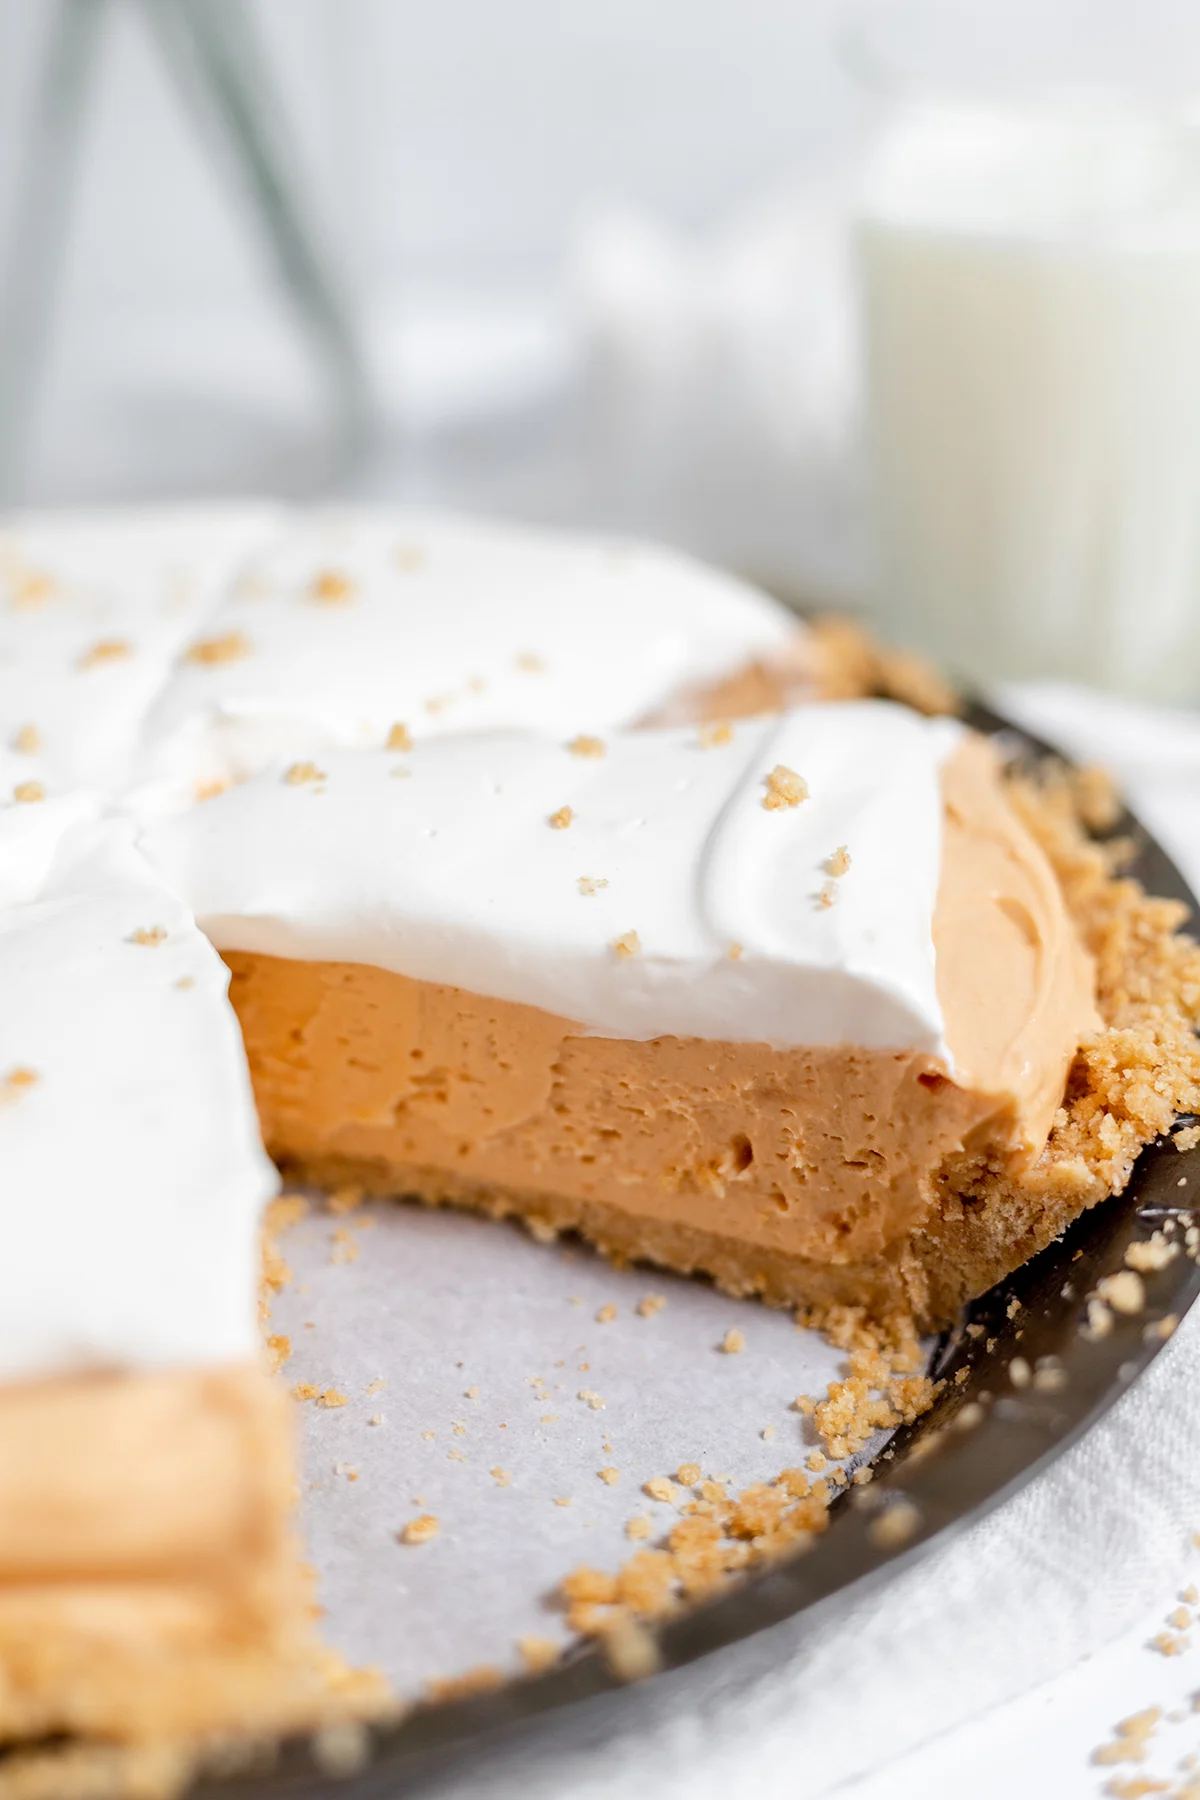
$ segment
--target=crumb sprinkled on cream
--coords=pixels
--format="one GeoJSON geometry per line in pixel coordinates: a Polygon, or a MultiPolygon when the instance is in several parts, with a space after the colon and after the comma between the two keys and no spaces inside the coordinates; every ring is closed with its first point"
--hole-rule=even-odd
{"type": "Polygon", "coordinates": [[[732,742],[734,737],[733,727],[727,720],[701,725],[698,731],[698,740],[700,747],[706,749],[723,746],[732,742]]]}
{"type": "Polygon", "coordinates": [[[344,604],[354,598],[355,584],[349,576],[337,570],[328,569],[320,572],[315,576],[308,591],[308,597],[318,603],[330,605],[344,604]]]}
{"type": "Polygon", "coordinates": [[[167,929],[160,925],[154,925],[147,927],[139,927],[132,932],[128,941],[134,944],[146,947],[154,947],[167,940],[168,934],[167,929]]]}
{"type": "Polygon", "coordinates": [[[8,582],[10,602],[15,608],[30,608],[39,606],[55,594],[56,586],[53,577],[41,571],[26,569],[10,577],[8,582]]]}
{"type": "Polygon", "coordinates": [[[39,1083],[41,1078],[35,1070],[27,1066],[17,1066],[8,1071],[0,1080],[0,1104],[8,1104],[39,1083]]]}
{"type": "Polygon", "coordinates": [[[78,667],[84,671],[129,657],[133,654],[133,646],[125,639],[103,639],[90,646],[79,658],[78,667]]]}
{"type": "Polygon", "coordinates": [[[317,765],[310,761],[292,763],[283,776],[284,784],[294,786],[325,780],[326,776],[317,765]]]}
{"type": "Polygon", "coordinates": [[[241,659],[251,654],[253,647],[249,638],[242,632],[234,630],[194,642],[184,653],[183,660],[188,663],[208,667],[218,666],[241,659]]]}
{"type": "Polygon", "coordinates": [[[786,765],[777,764],[764,779],[766,791],[761,804],[767,810],[780,810],[795,807],[810,797],[807,782],[800,775],[786,765]]]}

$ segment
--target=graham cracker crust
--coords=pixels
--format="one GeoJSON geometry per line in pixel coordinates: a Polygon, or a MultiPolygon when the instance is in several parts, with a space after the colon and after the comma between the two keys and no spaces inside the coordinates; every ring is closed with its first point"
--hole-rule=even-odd
{"type": "Polygon", "coordinates": [[[828,701],[874,697],[890,699],[926,715],[958,715],[963,709],[963,699],[935,665],[919,654],[883,644],[864,627],[842,614],[821,614],[808,622],[808,640],[821,699],[828,701]]]}

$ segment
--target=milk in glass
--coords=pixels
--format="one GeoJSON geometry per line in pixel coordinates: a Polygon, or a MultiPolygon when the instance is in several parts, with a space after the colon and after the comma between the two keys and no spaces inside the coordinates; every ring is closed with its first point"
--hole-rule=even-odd
{"type": "Polygon", "coordinates": [[[868,373],[868,412],[881,601],[910,637],[976,680],[1036,674],[1070,676],[1165,700],[1200,698],[1200,113],[1169,119],[1114,105],[995,107],[929,103],[893,127],[867,178],[857,231],[868,373]]]}

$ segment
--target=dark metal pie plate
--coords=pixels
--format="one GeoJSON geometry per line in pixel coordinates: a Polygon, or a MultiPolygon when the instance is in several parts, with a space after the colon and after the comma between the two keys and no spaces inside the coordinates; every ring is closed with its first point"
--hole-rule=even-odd
{"type": "MultiPolygon", "coordinates": [[[[1145,1149],[1126,1192],[1083,1215],[1057,1242],[971,1306],[937,1346],[932,1373],[949,1378],[931,1412],[894,1435],[875,1464],[872,1484],[841,1495],[817,1549],[742,1582],[730,1593],[663,1626],[656,1635],[660,1673],[632,1688],[618,1679],[596,1648],[583,1649],[563,1667],[487,1694],[417,1710],[373,1735],[366,1761],[353,1773],[335,1782],[307,1739],[283,1745],[267,1767],[203,1782],[193,1800],[267,1800],[338,1793],[345,1800],[418,1792],[439,1777],[486,1767],[493,1757],[563,1730],[597,1744],[616,1734],[669,1674],[796,1616],[851,1585],[882,1581],[944,1534],[964,1530],[1043,1470],[1115,1403],[1163,1347],[1154,1323],[1186,1313],[1200,1289],[1200,1267],[1185,1254],[1145,1277],[1147,1305],[1136,1317],[1114,1313],[1107,1336],[1083,1332],[1087,1297],[1102,1278],[1122,1269],[1127,1246],[1175,1220],[1178,1235],[1191,1223],[1193,1195],[1200,1220],[1200,1149],[1178,1153],[1168,1139],[1145,1149]],[[878,1542],[878,1514],[903,1498],[916,1528],[891,1549],[878,1542]],[[1008,1370],[1013,1357],[1056,1373],[1017,1389],[1008,1370]]],[[[1136,841],[1135,876],[1153,893],[1197,904],[1173,863],[1135,820],[1126,814],[1114,829],[1136,841]]],[[[983,709],[975,709],[970,723],[1009,740],[1017,755],[1040,756],[1046,747],[983,709]]]]}

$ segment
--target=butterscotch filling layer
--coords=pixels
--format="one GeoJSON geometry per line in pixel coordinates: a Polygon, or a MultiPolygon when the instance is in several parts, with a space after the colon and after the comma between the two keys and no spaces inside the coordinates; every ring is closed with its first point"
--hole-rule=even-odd
{"type": "Polygon", "coordinates": [[[314,1173],[357,1168],[374,1187],[489,1204],[581,1228],[611,1245],[614,1233],[596,1215],[622,1216],[622,1250],[712,1271],[749,1287],[758,1264],[790,1267],[792,1284],[770,1281],[776,1297],[808,1299],[818,1287],[810,1266],[844,1269],[839,1298],[854,1297],[853,1272],[885,1257],[926,1224],[955,1168],[1027,1160],[1044,1144],[1077,1044],[1096,1026],[1090,962],[1076,941],[1049,864],[1005,802],[988,747],[968,741],[945,772],[946,837],[935,929],[940,990],[955,1074],[923,1054],[855,1048],[785,1048],[670,1036],[642,1042],[583,1035],[574,1023],[545,1012],[363,965],[226,952],[266,1143],[276,1158],[314,1173]],[[730,1245],[744,1247],[749,1275],[729,1268],[730,1245]]]}
{"type": "Polygon", "coordinates": [[[1100,1029],[1094,962],[1082,946],[1054,869],[1005,794],[994,749],[983,739],[969,735],[942,770],[945,815],[941,871],[933,926],[938,993],[958,1085],[1008,1100],[1010,1127],[1009,1147],[1020,1161],[1029,1161],[1043,1148],[1063,1096],[1067,1073],[1078,1046],[1100,1029]]]}
{"type": "Polygon", "coordinates": [[[243,1025],[266,1143],[280,1161],[317,1170],[328,1160],[400,1172],[426,1186],[418,1171],[522,1193],[536,1213],[538,1194],[601,1202],[637,1218],[667,1222],[818,1260],[844,1261],[875,1253],[926,1210],[928,1174],[967,1140],[1012,1130],[1008,1106],[956,1088],[926,1056],[847,1050],[793,1050],[675,1038],[638,1042],[580,1037],[569,1021],[358,964],[303,963],[229,952],[233,1000],[243,1025]]]}

